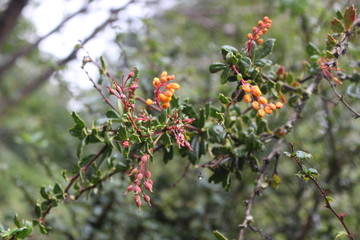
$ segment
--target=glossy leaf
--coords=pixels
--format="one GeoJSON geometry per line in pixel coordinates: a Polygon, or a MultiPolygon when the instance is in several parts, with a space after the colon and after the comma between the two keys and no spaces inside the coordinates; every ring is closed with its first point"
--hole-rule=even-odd
{"type": "Polygon", "coordinates": [[[299,150],[295,152],[295,156],[300,159],[307,159],[312,158],[312,154],[308,153],[299,150]]]}
{"type": "Polygon", "coordinates": [[[264,58],[271,54],[272,51],[275,43],[275,39],[268,39],[262,43],[256,50],[253,58],[255,61],[259,59],[264,58]]]}
{"type": "Polygon", "coordinates": [[[321,52],[320,51],[317,47],[317,46],[310,42],[309,42],[307,46],[306,47],[306,53],[307,53],[309,57],[315,55],[320,55],[321,52]]]}
{"type": "Polygon", "coordinates": [[[219,62],[215,62],[211,64],[209,68],[209,70],[211,73],[215,73],[225,69],[227,68],[227,65],[223,63],[219,62]]]}

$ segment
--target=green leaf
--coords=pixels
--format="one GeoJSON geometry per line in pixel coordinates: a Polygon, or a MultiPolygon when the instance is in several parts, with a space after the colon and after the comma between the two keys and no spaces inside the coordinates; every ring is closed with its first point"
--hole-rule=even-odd
{"type": "Polygon", "coordinates": [[[321,52],[320,51],[317,47],[316,45],[315,45],[311,42],[310,41],[306,47],[306,53],[307,53],[309,57],[315,55],[320,55],[321,52]]]}
{"type": "Polygon", "coordinates": [[[215,62],[211,64],[209,68],[210,73],[214,73],[218,72],[227,68],[227,65],[223,63],[219,62],[215,62]]]}
{"type": "Polygon", "coordinates": [[[354,5],[352,5],[346,9],[343,18],[344,16],[344,21],[345,29],[348,30],[351,28],[356,18],[356,9],[354,5]]]}
{"type": "Polygon", "coordinates": [[[188,156],[190,162],[194,165],[198,163],[199,163],[200,159],[200,139],[198,135],[195,135],[191,140],[190,145],[193,150],[194,151],[189,151],[188,156]]]}
{"type": "Polygon", "coordinates": [[[312,177],[316,178],[319,174],[317,170],[313,168],[309,168],[308,171],[308,175],[309,173],[312,177]]]}
{"type": "Polygon", "coordinates": [[[214,229],[213,234],[217,240],[228,240],[228,238],[227,238],[221,233],[217,230],[215,230],[214,229]]]}
{"type": "Polygon", "coordinates": [[[225,60],[227,64],[232,65],[233,65],[237,64],[238,60],[235,55],[234,53],[230,52],[228,53],[227,54],[225,60]]]}
{"type": "Polygon", "coordinates": [[[360,99],[360,85],[355,83],[353,83],[348,86],[346,91],[347,95],[353,98],[355,98],[360,99]]]}
{"type": "Polygon", "coordinates": [[[80,138],[80,139],[85,137],[84,129],[86,125],[85,124],[85,123],[79,116],[76,112],[72,112],[71,116],[73,119],[75,123],[75,127],[74,125],[69,131],[72,136],[80,138]]]}
{"type": "Polygon", "coordinates": [[[63,190],[60,184],[58,183],[57,182],[54,186],[53,191],[57,199],[62,200],[64,199],[64,195],[63,190]]]}
{"type": "Polygon", "coordinates": [[[337,18],[340,20],[344,19],[343,18],[343,13],[339,10],[337,10],[336,13],[337,18]]]}
{"type": "Polygon", "coordinates": [[[334,200],[332,197],[328,196],[326,196],[326,198],[328,201],[329,202],[333,202],[334,200]]]}
{"type": "Polygon", "coordinates": [[[231,69],[230,68],[226,68],[226,70],[225,68],[221,74],[220,79],[221,84],[225,84],[228,80],[229,77],[231,73],[231,69]]]}
{"type": "Polygon", "coordinates": [[[227,54],[231,52],[232,53],[236,55],[238,52],[239,54],[239,50],[232,46],[228,45],[225,45],[221,47],[221,53],[224,59],[225,59],[227,54]]]}
{"type": "Polygon", "coordinates": [[[15,214],[13,220],[14,224],[19,228],[21,227],[21,224],[18,218],[18,216],[19,215],[15,214]]]}
{"type": "Polygon", "coordinates": [[[312,154],[308,153],[299,150],[295,152],[295,156],[300,159],[308,159],[313,157],[312,154]]]}
{"type": "Polygon", "coordinates": [[[124,125],[120,125],[118,131],[117,138],[115,139],[122,141],[123,141],[127,140],[128,136],[127,138],[127,129],[124,125]]]}
{"type": "Polygon", "coordinates": [[[224,94],[220,93],[218,97],[218,98],[221,102],[221,103],[225,104],[229,104],[231,101],[231,99],[230,98],[225,96],[224,94]]]}
{"type": "Polygon", "coordinates": [[[274,46],[275,40],[276,39],[266,39],[268,40],[264,41],[262,45],[256,49],[254,56],[254,58],[253,58],[255,61],[259,59],[264,58],[271,54],[272,51],[274,46]]]}
{"type": "Polygon", "coordinates": [[[106,64],[104,59],[103,56],[100,56],[101,67],[104,69],[106,69],[106,64]]]}
{"type": "Polygon", "coordinates": [[[109,118],[114,118],[118,119],[122,118],[120,116],[115,110],[111,109],[106,112],[106,117],[109,118]]]}
{"type": "Polygon", "coordinates": [[[262,67],[267,66],[271,66],[273,63],[271,60],[262,58],[260,59],[259,59],[254,62],[255,66],[262,67]]]}
{"type": "Polygon", "coordinates": [[[77,157],[80,158],[81,158],[81,157],[84,147],[85,146],[87,141],[86,142],[86,138],[82,138],[77,147],[77,157]]]}
{"type": "Polygon", "coordinates": [[[335,32],[336,33],[340,33],[344,32],[345,28],[343,24],[339,19],[335,18],[333,18],[333,20],[331,22],[331,30],[335,32]]]}
{"type": "Polygon", "coordinates": [[[42,213],[41,208],[39,204],[36,204],[35,207],[34,211],[35,209],[35,216],[38,218],[40,218],[42,213]]]}
{"type": "Polygon", "coordinates": [[[348,239],[348,235],[346,231],[341,231],[337,233],[335,237],[335,240],[338,239],[348,239]]]}
{"type": "Polygon", "coordinates": [[[45,199],[49,199],[49,193],[50,193],[52,189],[44,185],[42,187],[41,185],[40,192],[41,196],[45,199]]]}

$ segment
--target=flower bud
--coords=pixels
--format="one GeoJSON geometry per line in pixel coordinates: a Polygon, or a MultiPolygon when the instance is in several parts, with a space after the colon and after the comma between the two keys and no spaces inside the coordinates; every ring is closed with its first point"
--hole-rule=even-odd
{"type": "Polygon", "coordinates": [[[148,169],[145,173],[145,176],[147,179],[151,177],[151,173],[148,169]]]}
{"type": "Polygon", "coordinates": [[[134,185],[129,185],[127,188],[126,192],[123,194],[125,195],[129,192],[133,190],[134,189],[134,185]]]}
{"type": "Polygon", "coordinates": [[[252,86],[251,91],[254,96],[258,97],[262,94],[258,86],[252,86]]]}
{"type": "Polygon", "coordinates": [[[143,197],[145,201],[146,202],[150,205],[148,206],[151,206],[150,199],[150,197],[148,195],[144,194],[143,197]]]}
{"type": "Polygon", "coordinates": [[[141,180],[143,178],[143,174],[141,172],[137,174],[136,179],[141,180]]]}
{"type": "Polygon", "coordinates": [[[252,102],[252,107],[256,110],[260,109],[259,108],[259,102],[255,101],[252,102]]]}
{"type": "Polygon", "coordinates": [[[152,190],[152,183],[149,182],[151,181],[147,181],[145,184],[145,188],[149,190],[150,192],[154,192],[152,190]]]}
{"type": "Polygon", "coordinates": [[[161,83],[159,78],[155,77],[153,80],[153,85],[154,87],[158,87],[161,83]]]}
{"type": "Polygon", "coordinates": [[[266,106],[265,105],[264,110],[267,114],[271,114],[272,112],[272,108],[271,110],[270,106],[266,106]]]}
{"type": "Polygon", "coordinates": [[[259,109],[261,110],[258,110],[258,116],[263,117],[265,115],[265,111],[263,109],[259,109]]]}
{"type": "Polygon", "coordinates": [[[242,89],[246,92],[250,92],[251,90],[250,84],[245,84],[247,85],[242,85],[242,89]]]}
{"type": "Polygon", "coordinates": [[[262,96],[258,98],[258,100],[261,104],[265,104],[264,105],[268,103],[268,101],[264,96],[263,98],[262,96]]]}
{"type": "Polygon", "coordinates": [[[269,106],[272,110],[276,110],[276,105],[272,103],[270,103],[269,106]]]}
{"type": "Polygon", "coordinates": [[[170,107],[170,103],[169,102],[165,102],[162,104],[162,108],[165,109],[169,108],[170,107]]]}
{"type": "Polygon", "coordinates": [[[243,100],[247,103],[251,102],[251,96],[249,94],[245,94],[243,98],[243,100]]]}
{"type": "Polygon", "coordinates": [[[139,194],[137,193],[141,192],[141,189],[137,184],[134,188],[134,189],[135,194],[139,194]]]}
{"type": "Polygon", "coordinates": [[[277,109],[281,109],[283,107],[283,103],[279,102],[278,102],[275,104],[277,109]]]}
{"type": "Polygon", "coordinates": [[[143,163],[143,164],[147,162],[149,158],[149,155],[148,154],[144,154],[141,158],[141,163],[143,163]]]}

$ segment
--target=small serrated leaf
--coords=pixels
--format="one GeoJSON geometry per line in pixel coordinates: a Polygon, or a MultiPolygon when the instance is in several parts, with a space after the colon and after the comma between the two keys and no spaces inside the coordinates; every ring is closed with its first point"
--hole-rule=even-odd
{"type": "Polygon", "coordinates": [[[254,60],[258,60],[259,59],[264,58],[271,54],[272,51],[275,43],[275,39],[267,39],[267,40],[263,42],[263,44],[259,45],[261,46],[257,48],[254,55],[254,60]]]}
{"type": "Polygon", "coordinates": [[[326,196],[326,198],[328,201],[329,202],[333,202],[334,200],[332,197],[328,196],[326,196]]]}
{"type": "Polygon", "coordinates": [[[354,5],[352,5],[346,9],[343,18],[344,16],[344,21],[345,29],[348,30],[351,28],[356,18],[356,9],[354,5]]]}
{"type": "Polygon", "coordinates": [[[333,20],[331,22],[331,30],[335,32],[336,33],[340,33],[344,32],[345,28],[343,24],[339,19],[335,18],[333,18],[333,20]]]}

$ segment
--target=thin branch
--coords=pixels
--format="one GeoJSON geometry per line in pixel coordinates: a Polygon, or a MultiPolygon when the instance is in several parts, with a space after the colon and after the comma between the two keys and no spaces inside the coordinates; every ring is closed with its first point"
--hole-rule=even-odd
{"type": "MultiPolygon", "coordinates": [[[[85,173],[92,164],[107,150],[109,146],[108,145],[104,145],[99,151],[87,164],[83,166],[77,174],[70,178],[70,180],[68,184],[64,190],[64,193],[66,197],[66,201],[67,200],[71,199],[71,195],[69,193],[70,190],[73,185],[81,175],[83,173],[85,173]]],[[[40,223],[44,221],[46,217],[50,212],[53,207],[52,203],[51,205],[51,200],[49,200],[47,209],[44,211],[40,219],[38,219],[40,223]]]]}
{"type": "Polygon", "coordinates": [[[336,89],[335,87],[335,83],[332,82],[329,78],[325,76],[326,79],[329,83],[333,91],[338,98],[341,103],[346,107],[353,113],[353,117],[356,119],[360,117],[360,113],[359,113],[353,108],[344,100],[344,96],[339,93],[336,89]]]}
{"type": "MultiPolygon", "coordinates": [[[[327,208],[336,216],[343,226],[347,233],[347,237],[352,240],[354,240],[354,238],[348,227],[344,221],[344,217],[342,217],[333,209],[331,205],[328,197],[325,190],[321,187],[316,178],[309,174],[305,174],[305,176],[311,180],[319,191],[321,195],[325,202],[325,207],[327,208]]],[[[302,163],[296,156],[294,152],[294,144],[290,144],[291,152],[291,158],[296,162],[300,169],[303,169],[302,164],[302,163]]]]}

